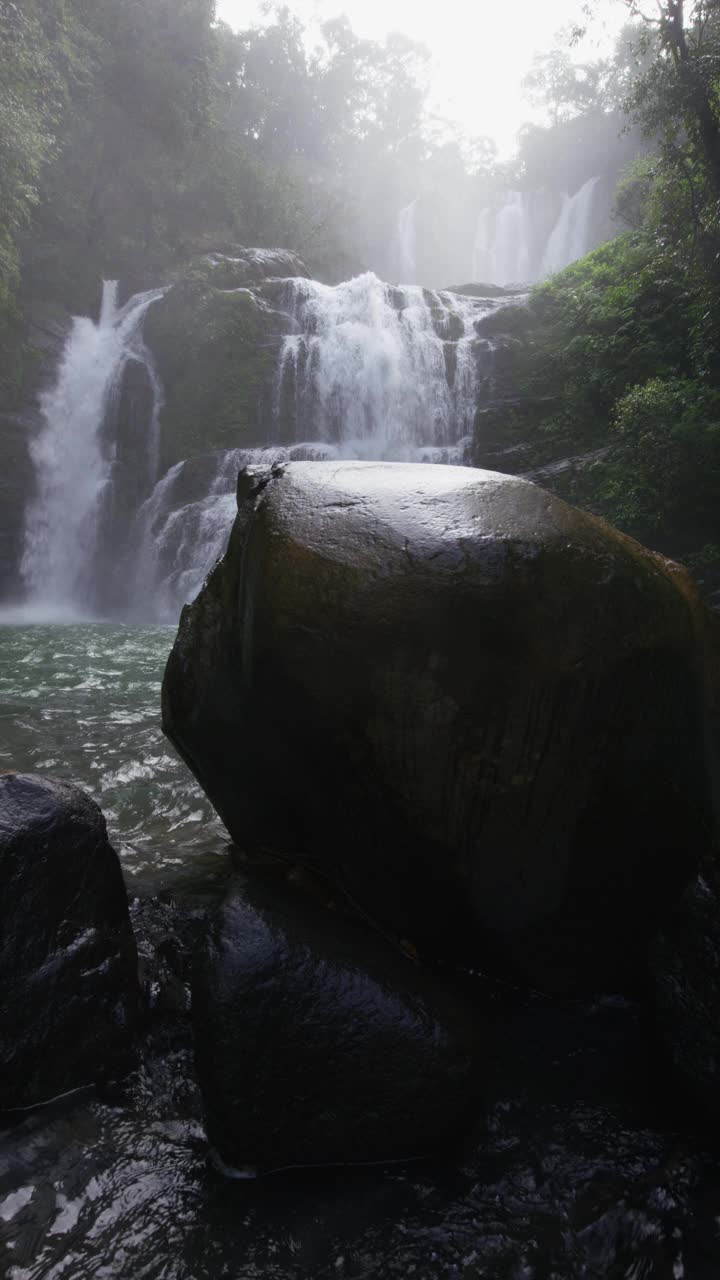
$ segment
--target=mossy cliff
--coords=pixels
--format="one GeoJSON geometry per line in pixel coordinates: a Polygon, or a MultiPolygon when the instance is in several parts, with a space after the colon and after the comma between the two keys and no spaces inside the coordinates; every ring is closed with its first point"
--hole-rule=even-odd
{"type": "Polygon", "coordinates": [[[180,460],[203,453],[264,443],[271,411],[272,390],[278,347],[289,321],[272,307],[284,277],[308,274],[300,261],[288,252],[237,249],[227,254],[210,254],[194,260],[182,270],[162,300],[148,312],[144,337],[156,360],[166,397],[161,413],[161,462],[163,469],[180,460]]]}

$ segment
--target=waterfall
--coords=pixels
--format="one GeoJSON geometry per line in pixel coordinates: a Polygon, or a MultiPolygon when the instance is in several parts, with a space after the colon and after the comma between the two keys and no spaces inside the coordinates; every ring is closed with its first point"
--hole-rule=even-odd
{"type": "Polygon", "coordinates": [[[274,425],[268,446],[207,454],[176,464],[157,484],[138,512],[131,540],[136,571],[133,595],[138,616],[172,621],[185,601],[192,599],[225,546],[234,515],[237,474],[242,467],[298,460],[325,460],[334,458],[397,459],[464,464],[481,389],[492,384],[492,348],[489,342],[478,337],[475,323],[502,302],[428,291],[413,285],[395,289],[368,272],[333,288],[301,277],[285,280],[282,307],[290,329],[280,347],[274,392],[274,425]]]}
{"type": "Polygon", "coordinates": [[[547,275],[562,269],[586,254],[592,246],[590,226],[595,188],[600,181],[600,177],[592,177],[572,196],[564,195],[558,220],[550,235],[543,257],[541,268],[541,275],[547,275]]]}
{"type": "MultiPolygon", "coordinates": [[[[115,442],[105,440],[103,430],[109,406],[118,395],[125,367],[132,358],[144,364],[156,393],[159,385],[141,336],[142,320],[149,306],[163,294],[161,289],[135,295],[120,309],[117,303],[117,281],[104,283],[100,317],[97,323],[86,317],[75,317],[66,343],[55,384],[39,398],[44,427],[30,446],[36,477],[36,493],[26,512],[22,572],[30,603],[51,612],[90,614],[96,608],[95,553],[101,536],[103,507],[112,483],[115,442]]],[[[155,480],[157,464],[157,396],[150,416],[145,454],[136,464],[146,469],[148,486],[155,480]]]]}
{"type": "Polygon", "coordinates": [[[397,264],[397,274],[400,281],[405,282],[414,282],[417,277],[417,215],[418,197],[398,212],[394,241],[393,262],[397,264]]]}
{"type": "Polygon", "coordinates": [[[481,211],[477,226],[473,256],[473,278],[502,285],[512,282],[527,282],[532,276],[530,261],[530,219],[525,195],[519,191],[509,191],[501,207],[494,211],[486,208],[481,211]]]}
{"type": "Polygon", "coordinates": [[[157,484],[137,515],[131,537],[136,569],[133,587],[133,611],[142,620],[174,621],[183,605],[197,594],[205,578],[224,551],[236,511],[237,473],[246,466],[270,466],[274,463],[298,460],[328,460],[336,456],[333,450],[299,444],[293,448],[275,447],[221,451],[175,464],[157,484]]]}
{"type": "Polygon", "coordinates": [[[420,449],[453,446],[471,431],[476,406],[478,378],[476,320],[494,304],[411,286],[397,290],[383,283],[371,272],[334,287],[303,279],[289,280],[287,304],[298,332],[287,336],[281,350],[275,397],[275,414],[280,440],[290,435],[297,442],[309,439],[336,446],[343,457],[374,459],[413,459],[420,449]]]}
{"type": "Polygon", "coordinates": [[[266,444],[205,453],[179,462],[158,478],[160,385],[142,336],[143,316],[162,290],[137,295],[119,309],[116,284],[105,284],[99,321],[76,317],[63,352],[55,383],[41,398],[43,428],[32,446],[37,491],[26,512],[22,570],[34,616],[117,616],[170,621],[196,592],[224,548],[234,515],[237,473],[244,466],[284,461],[342,458],[410,460],[461,464],[467,461],[478,401],[494,392],[493,340],[479,336],[478,321],[509,299],[482,299],[412,286],[394,287],[367,273],[333,287],[300,277],[274,281],[273,303],[280,331],[275,379],[266,392],[273,405],[266,444]]]}

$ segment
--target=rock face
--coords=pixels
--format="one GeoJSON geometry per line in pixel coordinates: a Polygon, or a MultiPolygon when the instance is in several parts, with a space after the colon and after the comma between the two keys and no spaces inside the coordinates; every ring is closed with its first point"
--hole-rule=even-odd
{"type": "Polygon", "coordinates": [[[536,984],[563,990],[627,982],[658,922],[686,885],[714,837],[710,769],[707,754],[708,617],[685,572],[593,518],[519,478],[452,467],[372,463],[294,463],[262,476],[240,476],[238,517],[226,553],[193,605],[185,609],[163,683],[163,724],[239,844],[268,846],[325,871],[369,914],[422,948],[495,964],[536,984]]]}
{"type": "Polygon", "coordinates": [[[122,875],[117,857],[108,842],[104,820],[98,807],[79,788],[40,777],[10,773],[0,776],[0,993],[0,1109],[32,1105],[112,1073],[128,1047],[138,1007],[137,960],[122,875]]]}
{"type": "Polygon", "coordinates": [[[350,919],[344,919],[291,887],[257,878],[257,874],[232,886],[195,958],[193,992],[196,1062],[205,1104],[208,1136],[223,1171],[250,1174],[291,1166],[376,1161],[424,1156],[470,1136],[479,1115],[479,1099],[484,1079],[484,1038],[464,1005],[387,942],[350,919]]]}
{"type": "Polygon", "coordinates": [[[144,328],[145,339],[154,356],[167,397],[160,414],[162,468],[208,451],[252,445],[264,440],[272,415],[272,383],[279,346],[292,320],[275,309],[286,277],[308,276],[304,265],[294,254],[279,250],[233,248],[229,253],[210,253],[190,261],[161,301],[148,312],[144,328]]]}
{"type": "Polygon", "coordinates": [[[12,408],[5,407],[0,414],[0,437],[3,442],[3,466],[0,470],[0,602],[16,601],[23,593],[20,567],[22,558],[24,511],[34,489],[34,470],[30,452],[30,442],[41,428],[41,416],[38,406],[38,391],[46,385],[56,365],[68,330],[69,320],[63,309],[54,304],[36,301],[27,305],[23,323],[26,370],[32,372],[12,408]]]}
{"type": "Polygon", "coordinates": [[[23,545],[23,515],[26,502],[33,489],[34,476],[28,445],[31,428],[36,424],[29,413],[2,413],[0,417],[0,432],[2,436],[4,457],[6,461],[0,472],[0,601],[13,600],[21,595],[20,567],[23,545]]]}

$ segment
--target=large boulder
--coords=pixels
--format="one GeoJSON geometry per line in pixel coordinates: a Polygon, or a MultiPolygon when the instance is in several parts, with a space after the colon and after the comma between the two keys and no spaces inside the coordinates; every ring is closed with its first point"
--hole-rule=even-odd
{"type": "Polygon", "coordinates": [[[213,802],[237,843],[269,846],[330,875],[364,911],[425,950],[493,963],[542,985],[562,990],[628,982],[667,907],[678,897],[713,838],[712,771],[707,752],[709,684],[715,680],[710,618],[685,573],[604,524],[519,478],[461,468],[379,463],[294,463],[263,475],[240,475],[238,515],[225,556],[182,618],[163,684],[165,729],[213,802]]]}
{"type": "Polygon", "coordinates": [[[126,1058],[138,1010],[137,958],[120,864],[107,839],[105,821],[97,805],[76,786],[36,776],[8,773],[0,776],[0,1035],[0,1109],[33,1105],[112,1074],[126,1058]]]}
{"type": "Polygon", "coordinates": [[[250,1175],[292,1166],[379,1161],[426,1156],[470,1136],[481,1115],[479,1103],[485,1079],[485,1037],[466,1006],[425,971],[364,926],[325,907],[320,898],[256,871],[252,877],[238,876],[195,954],[192,992],[196,1063],[204,1100],[208,1137],[223,1172],[250,1175]]]}
{"type": "Polygon", "coordinates": [[[663,926],[651,949],[651,991],[659,1036],[680,1082],[686,1086],[690,1097],[713,1113],[716,1123],[720,1118],[720,867],[710,861],[691,883],[663,926]]]}

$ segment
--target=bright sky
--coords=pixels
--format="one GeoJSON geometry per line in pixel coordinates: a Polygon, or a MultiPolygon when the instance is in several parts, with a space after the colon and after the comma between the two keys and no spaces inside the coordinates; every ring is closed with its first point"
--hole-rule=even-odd
{"type": "MultiPolygon", "coordinates": [[[[495,139],[503,156],[511,153],[517,129],[534,114],[522,97],[521,82],[535,53],[546,51],[557,43],[558,32],[581,20],[582,0],[287,0],[287,7],[310,24],[345,13],[358,34],[377,39],[396,29],[426,44],[432,52],[433,83],[432,106],[440,114],[459,123],[470,135],[487,134],[495,139]]],[[[615,35],[627,19],[627,10],[622,0],[599,0],[593,34],[573,56],[589,58],[607,52],[615,35]]],[[[217,0],[217,16],[237,29],[262,21],[262,5],[251,0],[217,0]]]]}

